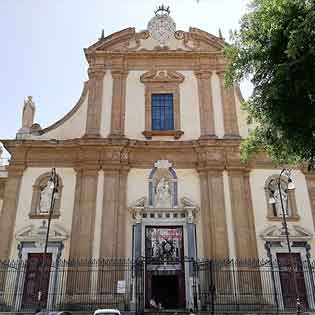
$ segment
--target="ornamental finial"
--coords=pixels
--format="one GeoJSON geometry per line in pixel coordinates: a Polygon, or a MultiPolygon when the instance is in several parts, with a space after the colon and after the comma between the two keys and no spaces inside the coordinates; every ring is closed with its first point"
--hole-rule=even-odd
{"type": "Polygon", "coordinates": [[[155,15],[170,15],[170,10],[169,6],[167,7],[166,7],[162,4],[162,5],[158,7],[158,9],[154,11],[155,15]]]}

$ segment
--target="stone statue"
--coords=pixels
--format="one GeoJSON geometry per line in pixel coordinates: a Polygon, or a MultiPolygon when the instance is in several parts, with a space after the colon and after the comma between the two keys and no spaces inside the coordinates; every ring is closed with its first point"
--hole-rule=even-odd
{"type": "Polygon", "coordinates": [[[42,190],[40,194],[39,211],[41,213],[45,213],[49,212],[51,205],[53,190],[53,188],[49,186],[50,182],[47,183],[47,184],[42,190]]]}
{"type": "MultiPolygon", "coordinates": [[[[277,215],[277,216],[281,217],[282,215],[282,208],[281,203],[280,192],[278,187],[274,193],[275,204],[277,215]]],[[[281,187],[281,194],[283,203],[283,207],[286,215],[288,215],[288,195],[286,191],[281,187]]]]}
{"type": "Polygon", "coordinates": [[[27,130],[29,130],[33,124],[34,120],[35,110],[35,105],[32,99],[32,96],[28,96],[27,100],[24,101],[24,104],[22,118],[22,129],[27,130]]]}
{"type": "Polygon", "coordinates": [[[163,176],[156,187],[156,193],[155,197],[156,203],[156,207],[161,208],[170,208],[171,206],[171,198],[169,182],[163,176]]]}

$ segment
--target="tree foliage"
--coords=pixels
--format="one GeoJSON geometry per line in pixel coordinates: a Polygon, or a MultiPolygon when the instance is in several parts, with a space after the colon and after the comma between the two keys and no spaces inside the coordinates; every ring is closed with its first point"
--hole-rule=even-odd
{"type": "Polygon", "coordinates": [[[227,84],[236,83],[249,76],[254,86],[253,94],[244,106],[249,115],[250,119],[253,119],[257,127],[242,144],[242,158],[247,161],[251,154],[259,150],[265,150],[272,159],[279,163],[293,163],[305,160],[310,161],[313,155],[313,143],[315,135],[315,0],[252,0],[247,13],[242,17],[239,31],[234,32],[231,38],[232,44],[226,46],[225,53],[231,62],[225,78],[227,84]]]}

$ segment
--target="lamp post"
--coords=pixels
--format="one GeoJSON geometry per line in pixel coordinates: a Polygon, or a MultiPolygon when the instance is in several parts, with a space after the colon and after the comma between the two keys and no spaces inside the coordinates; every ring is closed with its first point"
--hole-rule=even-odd
{"type": "Polygon", "coordinates": [[[285,236],[288,249],[289,256],[290,270],[293,275],[294,288],[295,292],[296,300],[296,313],[299,315],[301,314],[301,306],[299,293],[294,265],[293,258],[290,241],[289,234],[286,217],[287,215],[286,211],[288,204],[286,204],[286,210],[284,207],[282,192],[282,184],[286,184],[286,190],[293,190],[295,187],[291,177],[291,170],[284,168],[280,173],[278,177],[274,179],[269,182],[268,188],[270,195],[269,204],[276,204],[275,194],[278,189],[280,200],[281,210],[282,224],[285,236]],[[281,180],[284,176],[287,178],[287,182],[281,180]]]}
{"type": "Polygon", "coordinates": [[[58,191],[59,187],[59,183],[58,176],[54,167],[51,171],[50,177],[47,183],[47,187],[51,190],[51,194],[50,205],[48,213],[48,221],[45,239],[44,248],[41,265],[41,272],[39,285],[38,296],[37,295],[38,301],[38,305],[39,311],[41,308],[41,302],[43,294],[42,290],[42,286],[44,271],[44,267],[46,260],[47,251],[51,222],[55,201],[60,198],[59,197],[58,191]]]}

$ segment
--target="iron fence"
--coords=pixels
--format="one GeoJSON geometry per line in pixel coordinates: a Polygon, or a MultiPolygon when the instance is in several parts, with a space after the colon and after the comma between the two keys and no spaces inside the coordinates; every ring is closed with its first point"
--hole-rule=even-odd
{"type": "Polygon", "coordinates": [[[185,304],[187,308],[192,308],[196,312],[216,313],[229,312],[251,312],[270,313],[295,311],[296,294],[292,290],[293,272],[295,272],[298,280],[300,297],[305,311],[315,310],[315,263],[308,259],[294,266],[282,265],[277,261],[265,260],[198,260],[187,258],[178,261],[160,260],[149,260],[141,258],[136,260],[128,259],[83,259],[70,261],[58,260],[43,263],[42,259],[0,261],[0,312],[8,311],[12,312],[27,311],[39,309],[55,310],[90,311],[100,308],[114,308],[139,314],[144,312],[148,306],[148,301],[151,297],[148,283],[150,275],[182,275],[185,279],[182,283],[185,287],[185,304]]]}

